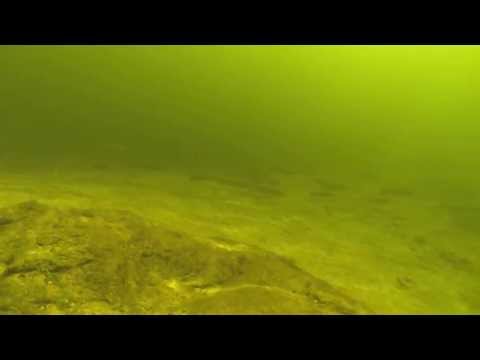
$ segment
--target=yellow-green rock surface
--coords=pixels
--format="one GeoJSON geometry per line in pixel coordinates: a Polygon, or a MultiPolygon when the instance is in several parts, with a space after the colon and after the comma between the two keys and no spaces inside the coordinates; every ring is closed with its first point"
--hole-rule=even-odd
{"type": "Polygon", "coordinates": [[[240,244],[225,238],[215,237],[206,242],[164,227],[154,226],[129,211],[82,209],[60,209],[32,201],[1,209],[0,216],[12,220],[0,226],[0,312],[5,313],[63,313],[67,314],[86,313],[140,314],[165,313],[183,314],[218,313],[355,313],[364,311],[363,306],[329,284],[300,269],[290,260],[261,249],[240,244]]]}

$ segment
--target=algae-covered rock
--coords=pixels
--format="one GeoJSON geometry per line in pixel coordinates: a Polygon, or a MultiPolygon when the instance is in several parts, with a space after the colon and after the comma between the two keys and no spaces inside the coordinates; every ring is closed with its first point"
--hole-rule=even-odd
{"type": "Polygon", "coordinates": [[[0,227],[0,313],[98,314],[215,313],[353,313],[365,311],[361,305],[334,287],[304,271],[287,259],[267,251],[223,238],[198,238],[151,224],[146,220],[128,211],[89,209],[60,209],[33,202],[0,209],[0,216],[13,220],[0,227]]]}

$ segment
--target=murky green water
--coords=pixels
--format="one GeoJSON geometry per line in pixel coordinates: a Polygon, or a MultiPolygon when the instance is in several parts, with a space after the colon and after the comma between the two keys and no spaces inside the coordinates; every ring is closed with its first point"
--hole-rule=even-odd
{"type": "Polygon", "coordinates": [[[0,46],[0,313],[118,313],[480,313],[480,199],[479,140],[480,46],[0,46]]]}

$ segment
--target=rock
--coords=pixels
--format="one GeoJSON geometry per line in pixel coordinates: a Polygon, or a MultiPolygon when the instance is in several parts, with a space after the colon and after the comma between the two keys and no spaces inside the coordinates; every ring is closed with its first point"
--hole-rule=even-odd
{"type": "Polygon", "coordinates": [[[172,229],[151,225],[141,217],[127,211],[109,210],[58,209],[36,203],[33,207],[22,205],[0,210],[0,213],[11,213],[23,220],[13,223],[9,231],[0,233],[0,297],[0,308],[4,313],[125,314],[213,313],[366,313],[364,306],[333,286],[301,269],[288,259],[264,250],[222,238],[197,239],[186,233],[181,234],[172,229]]]}

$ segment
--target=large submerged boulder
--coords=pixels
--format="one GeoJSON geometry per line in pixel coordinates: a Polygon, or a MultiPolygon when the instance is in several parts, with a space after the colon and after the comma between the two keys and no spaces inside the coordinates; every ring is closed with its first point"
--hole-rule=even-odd
{"type": "Polygon", "coordinates": [[[363,306],[336,288],[304,271],[287,259],[267,251],[219,237],[206,238],[193,236],[154,225],[139,216],[127,211],[90,209],[61,209],[34,202],[27,202],[0,209],[0,313],[67,314],[256,314],[301,313],[348,314],[365,312],[363,306]]]}

